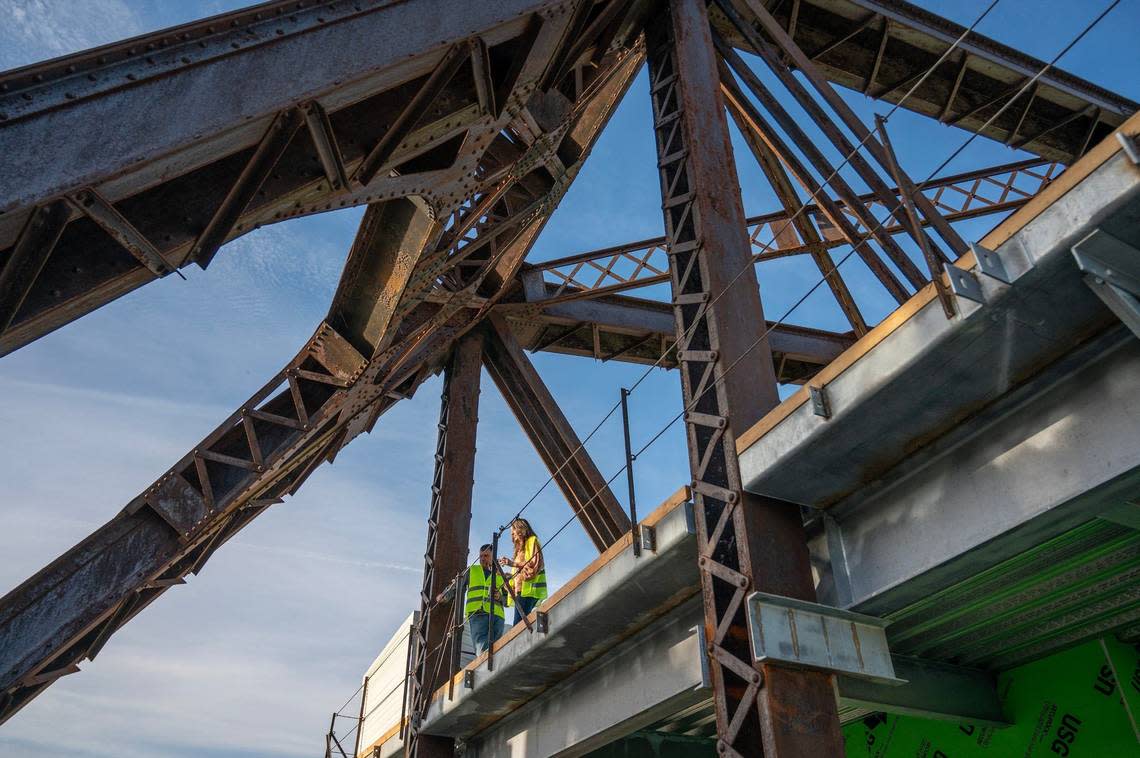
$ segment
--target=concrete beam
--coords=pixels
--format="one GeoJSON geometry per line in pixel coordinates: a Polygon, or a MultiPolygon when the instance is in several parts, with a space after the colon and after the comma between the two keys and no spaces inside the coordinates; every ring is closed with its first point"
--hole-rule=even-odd
{"type": "Polygon", "coordinates": [[[915,456],[908,473],[871,484],[830,511],[825,534],[816,536],[812,552],[828,557],[820,588],[821,601],[882,616],[997,564],[1133,498],[1140,484],[1140,449],[1136,446],[1140,415],[1140,342],[1119,327],[996,406],[915,456]]]}
{"type": "MultiPolygon", "coordinates": [[[[971,253],[954,270],[979,283],[981,303],[959,296],[957,316],[947,320],[930,287],[925,288],[812,380],[813,386],[827,397],[831,412],[826,416],[817,414],[806,390],[801,390],[740,437],[741,469],[748,491],[814,507],[828,507],[865,489],[868,484],[884,478],[912,454],[979,412],[1114,323],[1114,316],[1083,283],[1069,248],[1097,226],[1130,243],[1140,234],[1134,220],[1140,211],[1140,175],[1117,147],[1110,157],[1092,154],[998,229],[1013,227],[1012,233],[991,234],[982,242],[1004,262],[1006,281],[987,275],[971,253]]],[[[1132,119],[1131,128],[1140,130],[1140,119],[1132,119]]]]}
{"type": "MultiPolygon", "coordinates": [[[[547,756],[580,756],[639,730],[673,731],[675,720],[703,707],[712,708],[699,604],[694,599],[486,730],[466,740],[467,755],[477,758],[508,755],[512,758],[543,758],[547,756]]],[[[893,660],[896,672],[908,682],[900,686],[879,685],[846,677],[837,677],[838,703],[843,712],[857,713],[863,709],[987,726],[1007,726],[992,673],[897,656],[893,660]]]]}
{"type": "Polygon", "coordinates": [[[712,695],[701,628],[700,600],[694,598],[635,637],[630,639],[483,733],[467,741],[467,756],[478,758],[509,756],[516,758],[581,755],[695,705],[709,701],[712,695]]]}

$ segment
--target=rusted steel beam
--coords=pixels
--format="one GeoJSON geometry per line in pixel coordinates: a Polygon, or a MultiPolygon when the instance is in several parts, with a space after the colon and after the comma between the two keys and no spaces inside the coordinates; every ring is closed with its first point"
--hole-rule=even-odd
{"type": "Polygon", "coordinates": [[[456,45],[447,50],[440,61],[384,134],[363,160],[354,175],[354,180],[362,185],[368,185],[382,166],[391,156],[399,144],[410,132],[450,81],[464,61],[464,46],[456,45]]]}
{"type": "MultiPolygon", "coordinates": [[[[884,149],[863,122],[837,93],[818,68],[783,30],[759,0],[739,0],[744,3],[765,30],[844,123],[884,170],[888,168],[889,162],[884,149]]],[[[832,123],[789,70],[784,67],[773,70],[800,104],[805,107],[833,142],[845,155],[852,154],[853,147],[834,127],[832,123]]],[[[954,259],[966,252],[967,244],[924,196],[918,194],[913,199],[918,208],[950,248],[954,259]]],[[[749,25],[742,23],[731,9],[732,0],[717,0],[723,10],[731,14],[738,27],[771,66],[769,47],[749,25]]],[[[857,153],[852,156],[851,164],[886,203],[886,188],[870,166],[857,153]]],[[[905,212],[896,205],[891,213],[904,224],[905,212]]],[[[917,242],[925,233],[919,228],[911,227],[910,232],[917,242]]]]}
{"type": "MultiPolygon", "coordinates": [[[[592,356],[594,349],[592,333],[598,333],[604,359],[673,368],[677,365],[673,347],[675,336],[673,313],[670,304],[615,295],[600,298],[552,304],[548,309],[539,302],[533,306],[510,303],[496,308],[508,321],[521,345],[531,352],[545,351],[577,356],[592,356]]],[[[854,343],[856,338],[852,332],[838,333],[798,326],[768,322],[767,327],[775,366],[782,368],[776,372],[780,383],[802,384],[854,343]]]]}
{"type": "MultiPolygon", "coordinates": [[[[449,293],[437,303],[423,302],[435,279],[413,279],[400,289],[399,299],[420,303],[407,313],[397,301],[387,327],[393,336],[379,335],[378,344],[387,345],[368,358],[326,323],[287,367],[115,518],[0,601],[0,721],[5,720],[48,685],[51,677],[98,653],[112,633],[188,573],[199,570],[214,551],[269,506],[296,489],[313,470],[373,424],[391,405],[408,396],[443,363],[454,342],[473,329],[505,293],[510,282],[500,281],[481,305],[470,307],[471,294],[490,277],[497,263],[517,267],[566,187],[552,188],[518,235],[468,277],[470,291],[449,293]]],[[[589,135],[578,162],[567,168],[575,172],[600,127],[611,114],[615,99],[605,97],[605,107],[572,113],[568,127],[589,135]]],[[[527,59],[519,81],[534,82],[548,52],[527,59]]],[[[636,71],[619,55],[612,64],[622,70],[622,92],[636,71]]],[[[410,276],[405,269],[391,274],[398,279],[410,276]]],[[[421,257],[435,249],[425,245],[421,257]]],[[[446,265],[436,273],[448,274],[446,265]]]]}
{"type": "MultiPolygon", "coordinates": [[[[665,265],[664,236],[622,244],[537,263],[528,270],[554,277],[546,285],[554,287],[548,296],[555,299],[569,293],[575,301],[606,295],[668,281],[667,275],[658,273],[665,265]]],[[[1022,161],[930,180],[922,189],[948,220],[956,221],[1012,211],[1024,204],[1052,181],[1063,169],[1062,165],[1037,159],[1022,161]]],[[[759,261],[811,252],[809,246],[800,243],[788,244],[769,231],[787,227],[789,215],[781,211],[749,217],[747,221],[754,259],[759,261]]],[[[829,249],[848,244],[842,235],[824,230],[822,245],[829,249]]],[[[808,203],[803,214],[819,221],[824,213],[818,204],[808,203]]],[[[858,198],[873,211],[877,207],[877,194],[865,193],[858,198]]],[[[883,228],[894,235],[905,231],[900,225],[889,222],[883,228]]],[[[898,189],[893,188],[892,192],[897,199],[898,189]]]]}
{"type": "MultiPolygon", "coordinates": [[[[861,204],[852,189],[819,150],[812,145],[809,137],[731,48],[718,42],[718,46],[729,66],[742,77],[746,85],[796,142],[823,177],[830,177],[829,184],[854,214],[866,232],[875,238],[915,289],[925,285],[925,280],[904,251],[881,226],[865,205],[861,204]]],[[[821,207],[831,224],[838,228],[847,242],[856,248],[858,254],[888,291],[900,304],[908,299],[910,294],[893,273],[879,258],[863,235],[798,160],[794,153],[748,101],[738,98],[737,104],[753,132],[758,136],[784,161],[821,207]]]]}
{"type": "Polygon", "coordinates": [[[497,316],[491,316],[485,346],[485,364],[489,373],[595,546],[601,553],[630,530],[629,519],[559,406],[505,323],[497,316]]]}
{"type": "MultiPolygon", "coordinates": [[[[777,227],[777,234],[795,229],[809,253],[855,333],[861,337],[870,329],[838,269],[822,244],[823,240],[810,218],[802,212],[804,203],[800,200],[778,155],[758,136],[755,120],[749,118],[747,101],[722,63],[721,82],[729,112],[789,218],[782,229],[777,227]]],[[[855,244],[865,244],[856,240],[855,244]]]]}
{"type": "MultiPolygon", "coordinates": [[[[502,110],[508,99],[525,104],[561,42],[567,18],[543,12],[554,0],[505,0],[492,8],[465,7],[462,23],[449,13],[427,25],[409,4],[386,4],[353,11],[350,5],[290,7],[284,23],[282,4],[268,4],[251,14],[234,14],[124,45],[69,57],[65,66],[40,65],[27,76],[0,76],[18,106],[0,126],[5,145],[31,144],[28,151],[4,150],[0,163],[13,191],[47,192],[45,180],[62,189],[49,198],[92,186],[174,265],[183,265],[278,112],[318,102],[327,119],[306,113],[309,135],[289,141],[278,169],[271,172],[232,224],[216,222],[211,232],[228,231],[220,243],[263,225],[324,211],[414,195],[441,214],[472,190],[472,174],[506,173],[510,166],[485,154],[514,118],[502,110]],[[507,72],[494,71],[499,117],[485,118],[469,76],[455,77],[390,155],[368,187],[343,186],[337,153],[346,176],[352,176],[450,46],[466,49],[473,34],[486,42],[490,59],[510,59],[507,72]],[[149,104],[158,98],[186,116],[158,131],[150,129],[149,104]],[[72,123],[106,149],[77,153],[64,128],[72,123]],[[253,71],[273,72],[255,92],[241,89],[253,71]],[[50,112],[42,110],[67,82],[78,87],[50,112]],[[311,67],[314,38],[334,55],[311,67]],[[41,155],[33,169],[20,163],[32,149],[41,155]],[[384,45],[359,57],[351,53],[361,45],[384,45]],[[125,84],[106,87],[121,71],[130,75],[125,84]],[[142,61],[142,45],[163,49],[142,61]],[[241,23],[240,31],[230,31],[230,20],[241,23]]],[[[75,217],[11,328],[0,337],[0,353],[8,352],[154,279],[154,274],[110,238],[92,233],[90,219],[75,217]]],[[[0,199],[0,259],[5,257],[29,211],[24,193],[0,199]]],[[[608,76],[616,69],[609,59],[597,67],[598,76],[608,76]]]]}
{"type": "Polygon", "coordinates": [[[70,216],[70,208],[65,201],[57,201],[35,209],[30,215],[11,253],[0,271],[0,335],[9,327],[55,247],[70,216]]]}
{"type": "MultiPolygon", "coordinates": [[[[914,226],[919,225],[913,198],[916,193],[913,185],[899,164],[897,156],[892,147],[886,127],[886,121],[882,116],[876,115],[877,128],[888,159],[891,173],[901,190],[900,195],[904,207],[914,226]]],[[[940,261],[923,236],[920,240],[920,247],[928,267],[928,270],[946,317],[951,319],[956,313],[955,300],[941,274],[940,261]]]]}
{"type": "Polygon", "coordinates": [[[840,755],[843,749],[833,688],[835,679],[827,674],[760,670],[752,666],[743,600],[753,589],[814,600],[814,588],[799,508],[751,496],[742,490],[734,438],[779,402],[769,343],[741,325],[764,323],[749,246],[705,4],[702,0],[672,0],[668,10],[649,23],[647,42],[653,111],[680,362],[693,493],[696,506],[699,564],[718,733],[718,755],[736,756],[840,755]]]}
{"type": "Polygon", "coordinates": [[[420,599],[420,614],[413,631],[412,652],[404,699],[409,706],[412,728],[404,742],[407,755],[417,757],[429,755],[435,746],[428,746],[432,739],[418,733],[418,725],[434,691],[454,674],[451,641],[462,631],[452,629],[456,606],[462,607],[464,600],[460,575],[469,564],[469,544],[483,341],[483,334],[476,330],[457,341],[445,370],[427,522],[427,539],[420,599]],[[457,582],[453,599],[436,605],[435,599],[453,581],[457,582]]]}
{"type": "Polygon", "coordinates": [[[339,190],[348,186],[348,178],[342,155],[337,142],[328,114],[318,101],[313,100],[301,105],[305,121],[331,190],[339,190]]]}
{"type": "Polygon", "coordinates": [[[86,215],[112,237],[143,265],[157,277],[161,277],[176,269],[149,240],[136,229],[127,219],[93,188],[86,188],[69,197],[76,210],[86,215]]]}
{"type": "Polygon", "coordinates": [[[301,429],[257,421],[262,466],[243,465],[254,460],[242,420],[252,408],[266,409],[276,415],[297,418],[302,409],[288,387],[289,372],[303,364],[330,377],[354,381],[364,367],[364,359],[324,325],[294,360],[226,421],[106,525],[0,600],[0,689],[9,695],[12,709],[0,714],[0,722],[37,692],[44,672],[72,666],[98,652],[110,634],[151,600],[190,571],[201,569],[203,553],[216,547],[260,509],[241,509],[251,498],[265,498],[298,460],[335,420],[346,398],[346,391],[314,382],[302,382],[301,401],[311,422],[301,429]]]}
{"type": "Polygon", "coordinates": [[[492,76],[489,52],[486,42],[480,37],[474,37],[470,43],[470,53],[473,77],[477,95],[480,105],[486,114],[497,118],[501,112],[496,96],[496,86],[492,76]]]}
{"type": "MultiPolygon", "coordinates": [[[[755,46],[762,58],[778,79],[859,176],[878,197],[890,214],[915,240],[926,233],[920,228],[911,226],[907,216],[893,199],[889,188],[863,156],[857,146],[849,140],[783,61],[780,56],[781,51],[798,66],[802,64],[813,65],[803,52],[785,34],[780,37],[782,44],[779,52],[760,38],[757,32],[736,13],[729,0],[717,0],[721,9],[744,36],[755,46]]],[[[907,258],[904,263],[888,246],[886,251],[912,283],[918,286],[911,277],[919,271],[907,258]]],[[[770,111],[777,122],[782,124],[784,119],[764,102],[764,107],[770,111]]],[[[762,97],[751,81],[748,86],[758,98],[762,97]]],[[[758,80],[749,68],[748,73],[758,85],[758,80]]],[[[817,160],[809,154],[809,159],[815,165],[817,160]]],[[[964,244],[958,254],[966,252],[964,244]]],[[[793,140],[799,144],[799,139],[793,136],[793,140]]],[[[734,71],[739,67],[733,64],[734,71]]]]}
{"type": "Polygon", "coordinates": [[[198,237],[191,251],[190,258],[203,269],[207,267],[236,224],[241,215],[267,178],[283,154],[301,123],[301,115],[297,108],[288,108],[276,116],[248,162],[211,218],[205,229],[198,237]]]}
{"type": "MultiPolygon", "coordinates": [[[[895,103],[964,31],[964,27],[902,0],[812,0],[798,13],[795,40],[818,65],[818,69],[832,83],[860,91],[869,77],[882,36],[864,31],[876,18],[889,20],[893,28],[879,71],[910,72],[870,91],[869,96],[895,103]]],[[[944,60],[902,105],[909,110],[933,118],[944,120],[951,109],[970,111],[1013,83],[1038,73],[1046,63],[973,31],[957,45],[969,57],[944,60]]],[[[1035,133],[1090,108],[1102,108],[1109,116],[1096,132],[1103,137],[1140,107],[1135,102],[1052,66],[1041,78],[1041,93],[1026,121],[1023,133],[1035,133]]],[[[1052,161],[1072,163],[1080,154],[1084,126],[1093,123],[1086,115],[1083,123],[1056,130],[1028,143],[1026,149],[1052,161]]],[[[1018,114],[1009,112],[992,124],[984,126],[985,116],[965,118],[962,127],[1001,141],[1013,127],[1018,114]]],[[[780,25],[785,25],[791,12],[787,2],[765,2],[765,6],[780,25]]],[[[721,30],[743,49],[753,49],[747,41],[724,24],[721,30]]],[[[738,0],[735,7],[745,8],[738,0]]]]}

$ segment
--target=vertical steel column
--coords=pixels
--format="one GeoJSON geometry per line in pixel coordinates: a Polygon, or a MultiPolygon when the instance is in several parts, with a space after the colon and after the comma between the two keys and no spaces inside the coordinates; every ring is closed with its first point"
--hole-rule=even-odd
{"type": "MultiPolygon", "coordinates": [[[[407,754],[413,758],[452,754],[454,747],[451,740],[417,734],[420,719],[436,688],[454,673],[449,666],[452,656],[448,645],[443,644],[453,616],[451,603],[442,603],[433,607],[435,598],[467,565],[468,548],[483,339],[481,332],[471,332],[457,343],[445,372],[433,479],[419,623],[415,627],[412,642],[414,654],[407,681],[410,709],[407,754]]],[[[450,602],[461,603],[457,588],[457,596],[450,602]]]]}
{"type": "Polygon", "coordinates": [[[794,505],[762,499],[743,492],[735,447],[736,437],[779,402],[768,342],[752,345],[763,316],[749,245],[704,0],[672,0],[668,13],[659,14],[647,31],[647,52],[684,401],[688,410],[685,419],[696,509],[705,627],[716,708],[719,754],[733,756],[840,756],[843,751],[831,674],[752,667],[743,600],[753,589],[814,600],[814,588],[799,509],[794,505]]]}

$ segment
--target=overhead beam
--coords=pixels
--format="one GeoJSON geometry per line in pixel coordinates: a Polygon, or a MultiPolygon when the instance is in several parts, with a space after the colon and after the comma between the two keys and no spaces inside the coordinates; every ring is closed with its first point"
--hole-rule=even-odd
{"type": "MultiPolygon", "coordinates": [[[[552,295],[558,286],[541,282],[541,272],[531,269],[523,274],[523,280],[535,282],[536,287],[528,289],[528,297],[535,298],[526,304],[505,303],[494,309],[507,319],[522,347],[531,352],[543,351],[675,368],[676,358],[672,350],[675,337],[674,318],[670,304],[617,294],[543,304],[541,292],[552,295]],[[587,333],[595,329],[599,331],[599,340],[606,353],[595,356],[592,336],[587,343],[587,333]]],[[[768,321],[766,327],[779,380],[786,383],[802,383],[853,344],[856,338],[852,333],[839,333],[768,321]]]]}
{"type": "MultiPolygon", "coordinates": [[[[888,206],[890,213],[906,227],[908,221],[901,207],[892,204],[889,189],[851,143],[842,134],[828,116],[789,69],[777,60],[774,50],[732,11],[731,0],[717,0],[721,8],[732,17],[733,21],[797,101],[811,116],[837,148],[846,156],[850,156],[851,165],[888,206]]],[[[817,65],[809,59],[758,0],[741,0],[776,42],[778,46],[843,122],[881,167],[887,169],[890,163],[884,147],[876,140],[869,129],[820,72],[817,65]]],[[[966,251],[967,245],[924,195],[917,193],[913,199],[918,208],[951,249],[950,259],[955,259],[966,251]]],[[[925,233],[917,224],[910,224],[909,232],[918,244],[925,233]]]]}
{"type": "Polygon", "coordinates": [[[35,209],[29,217],[11,253],[0,271],[0,335],[8,329],[56,245],[70,216],[70,208],[65,201],[57,201],[35,209]]]}
{"type": "MultiPolygon", "coordinates": [[[[717,45],[726,62],[778,124],[804,153],[816,170],[855,216],[866,232],[877,240],[887,255],[916,290],[925,285],[925,279],[901,247],[859,200],[851,186],[793,117],[733,49],[717,37],[717,45]]],[[[866,243],[858,247],[860,255],[888,290],[899,303],[904,302],[910,295],[901,285],[891,270],[869,253],[870,249],[866,243]]],[[[790,161],[794,154],[754,108],[750,115],[754,127],[773,148],[790,161]]],[[[840,227],[848,240],[859,240],[862,236],[852,223],[834,209],[828,212],[829,220],[840,227]]],[[[818,193],[813,196],[825,210],[834,203],[823,193],[818,193]]],[[[812,181],[806,171],[796,173],[800,181],[812,181]]],[[[888,203],[895,205],[894,198],[890,197],[888,203]]]]}
{"type": "Polygon", "coordinates": [[[485,348],[485,365],[497,386],[593,543],[601,553],[630,530],[628,517],[559,406],[503,320],[494,314],[489,320],[485,348]]]}
{"type": "Polygon", "coordinates": [[[729,73],[722,69],[721,83],[730,114],[790,220],[777,229],[777,236],[783,231],[795,231],[802,242],[809,250],[809,254],[856,334],[861,336],[867,333],[868,325],[834,262],[822,244],[823,240],[810,218],[803,212],[805,203],[798,196],[779,156],[757,134],[755,122],[749,119],[746,109],[746,101],[729,73]]]}
{"type": "MultiPolygon", "coordinates": [[[[807,55],[830,82],[858,91],[865,85],[876,58],[882,35],[864,31],[879,19],[891,22],[891,40],[882,57],[880,71],[907,72],[870,91],[870,96],[896,103],[953,43],[965,54],[964,60],[952,57],[935,68],[902,106],[909,110],[933,118],[945,119],[950,110],[969,111],[1014,82],[1020,82],[1041,72],[1042,90],[1024,131],[1033,134],[1068,119],[1072,114],[1100,110],[1105,116],[1103,123],[1086,114],[1079,122],[1043,135],[1026,145],[1026,149],[1050,160],[1071,163],[1082,154],[1083,130],[1094,127],[1101,138],[1139,108],[1135,102],[978,33],[921,8],[898,0],[811,0],[799,11],[794,40],[809,51],[807,55]]],[[[981,132],[995,141],[1005,139],[1017,116],[1011,112],[981,132]]],[[[740,48],[752,51],[752,45],[719,17],[714,22],[740,48]]],[[[791,14],[790,3],[764,3],[782,26],[791,14]]],[[[963,127],[975,131],[982,130],[985,115],[964,120],[963,127]]],[[[745,4],[738,0],[735,7],[743,9],[745,4]]]]}
{"type": "Polygon", "coordinates": [[[392,124],[361,162],[353,179],[361,185],[369,184],[381,167],[391,156],[399,144],[406,137],[450,81],[464,61],[465,53],[464,46],[458,44],[448,49],[431,73],[396,118],[392,124]]]}
{"type": "Polygon", "coordinates": [[[236,224],[242,213],[258,191],[285,151],[301,123],[301,115],[297,108],[289,108],[276,115],[248,162],[211,218],[206,228],[198,238],[191,251],[190,258],[204,269],[211,261],[236,224]]]}
{"type": "MultiPolygon", "coordinates": [[[[550,297],[565,300],[587,299],[666,282],[669,278],[663,271],[665,237],[656,237],[535,263],[532,270],[558,280],[550,297]]],[[[1051,183],[1063,169],[1060,164],[1032,159],[933,179],[922,189],[944,213],[949,221],[957,221],[1010,211],[1020,207],[1051,183]]],[[[754,258],[757,262],[808,253],[811,249],[797,240],[782,239],[774,232],[788,226],[790,215],[781,211],[752,216],[747,219],[754,258]],[[768,226],[774,233],[763,236],[763,226],[768,226]]],[[[824,248],[831,249],[849,243],[836,229],[821,229],[824,248]]],[[[802,213],[819,222],[829,222],[818,203],[808,203],[802,213]]],[[[879,202],[876,193],[865,193],[857,199],[873,211],[879,202]]],[[[893,235],[905,231],[902,225],[889,221],[883,228],[893,235]]],[[[897,203],[898,189],[893,187],[892,191],[897,203]]]]}

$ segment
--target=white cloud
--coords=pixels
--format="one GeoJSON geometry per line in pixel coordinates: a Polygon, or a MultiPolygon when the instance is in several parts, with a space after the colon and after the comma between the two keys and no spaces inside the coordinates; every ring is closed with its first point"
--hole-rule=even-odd
{"type": "Polygon", "coordinates": [[[138,17],[123,0],[0,0],[0,18],[5,20],[0,26],[0,69],[14,68],[46,58],[51,58],[126,38],[141,33],[138,17]]]}

